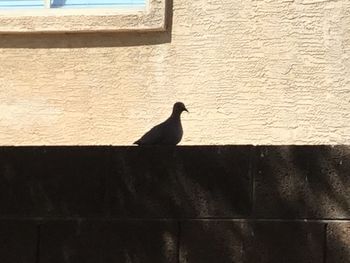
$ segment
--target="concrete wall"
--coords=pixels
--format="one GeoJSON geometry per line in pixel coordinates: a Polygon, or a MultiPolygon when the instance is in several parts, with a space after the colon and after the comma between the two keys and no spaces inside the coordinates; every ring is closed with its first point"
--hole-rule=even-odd
{"type": "Polygon", "coordinates": [[[350,178],[350,147],[310,146],[238,146],[198,147],[68,147],[0,148],[0,259],[1,263],[104,262],[136,262],[195,263],[199,262],[272,263],[350,263],[350,178]]]}
{"type": "Polygon", "coordinates": [[[346,144],[350,141],[350,4],[348,0],[327,1],[305,0],[285,1],[205,0],[174,0],[171,4],[173,12],[169,19],[169,31],[160,33],[56,34],[36,34],[0,35],[0,144],[5,145],[19,145],[38,144],[53,145],[106,144],[123,145],[132,143],[148,129],[168,116],[173,102],[184,101],[191,113],[182,117],[185,130],[183,144],[346,144]]]}

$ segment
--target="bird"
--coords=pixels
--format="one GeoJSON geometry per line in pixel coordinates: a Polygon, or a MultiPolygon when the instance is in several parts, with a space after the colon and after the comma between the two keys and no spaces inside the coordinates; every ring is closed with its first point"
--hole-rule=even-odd
{"type": "Polygon", "coordinates": [[[180,102],[176,102],[173,106],[172,115],[171,113],[170,117],[163,122],[157,125],[150,130],[146,133],[138,140],[132,143],[141,146],[146,145],[144,146],[151,145],[177,145],[181,140],[183,135],[183,131],[180,117],[182,112],[184,111],[188,112],[187,108],[185,107],[184,103],[180,102]]]}

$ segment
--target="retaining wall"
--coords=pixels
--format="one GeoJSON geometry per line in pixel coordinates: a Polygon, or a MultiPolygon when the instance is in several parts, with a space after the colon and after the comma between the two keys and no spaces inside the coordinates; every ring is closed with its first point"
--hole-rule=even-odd
{"type": "Polygon", "coordinates": [[[0,262],[5,263],[106,262],[237,262],[299,262],[350,263],[350,146],[250,146],[130,147],[0,147],[0,262]]]}

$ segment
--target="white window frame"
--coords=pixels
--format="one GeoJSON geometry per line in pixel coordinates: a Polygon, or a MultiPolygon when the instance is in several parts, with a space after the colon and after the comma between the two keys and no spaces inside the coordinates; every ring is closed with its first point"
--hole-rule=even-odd
{"type": "MultiPolygon", "coordinates": [[[[72,9],[56,8],[9,10],[4,9],[0,11],[0,33],[44,33],[85,32],[119,32],[142,31],[166,31],[166,0],[146,0],[146,8],[142,10],[136,9],[100,8],[76,8],[72,9]]],[[[45,6],[49,8],[49,0],[45,0],[45,6]]]]}

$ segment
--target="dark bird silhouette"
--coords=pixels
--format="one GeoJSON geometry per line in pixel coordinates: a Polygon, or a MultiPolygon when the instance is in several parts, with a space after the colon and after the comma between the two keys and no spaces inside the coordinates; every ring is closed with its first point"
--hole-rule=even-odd
{"type": "Polygon", "coordinates": [[[185,106],[182,102],[176,102],[173,107],[172,115],[165,121],[154,127],[140,138],[140,139],[133,143],[141,146],[144,145],[177,145],[181,140],[183,135],[183,131],[180,117],[182,112],[184,111],[188,112],[185,106]]]}

